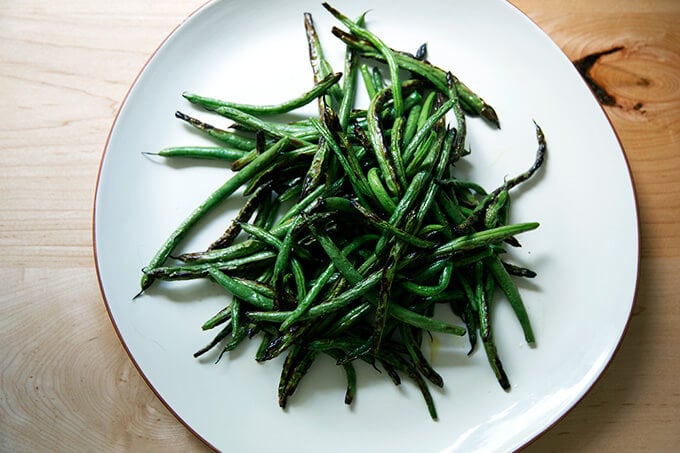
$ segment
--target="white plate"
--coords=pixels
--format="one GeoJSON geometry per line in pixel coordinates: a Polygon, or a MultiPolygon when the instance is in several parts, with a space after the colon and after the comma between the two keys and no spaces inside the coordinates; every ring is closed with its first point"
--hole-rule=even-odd
{"type": "MultiPolygon", "coordinates": [[[[135,301],[140,271],[174,227],[228,175],[221,165],[198,167],[149,159],[140,153],[168,146],[209,143],[172,116],[177,108],[210,119],[192,108],[179,96],[184,90],[240,101],[263,104],[286,99],[309,89],[311,81],[302,17],[304,11],[312,12],[328,55],[341,70],[342,46],[329,32],[336,23],[318,2],[296,0],[283,3],[226,0],[208,4],[179,27],[158,50],[134,84],[114,124],[101,165],[95,204],[94,230],[97,263],[102,291],[114,324],[133,361],[155,391],[182,422],[213,447],[235,451],[472,451],[511,450],[524,444],[552,425],[584,395],[610,361],[628,322],[637,280],[638,238],[635,197],[624,155],[610,124],[570,61],[538,27],[509,4],[500,1],[368,0],[361,3],[337,0],[333,4],[352,18],[369,8],[368,24],[393,48],[415,51],[422,42],[428,42],[430,60],[452,71],[497,108],[503,128],[495,131],[477,119],[470,120],[469,139],[473,154],[461,169],[491,189],[531,164],[536,147],[532,118],[542,126],[549,144],[548,161],[537,179],[515,195],[513,221],[540,221],[540,229],[522,236],[523,248],[513,251],[513,259],[539,271],[539,277],[521,287],[536,333],[538,346],[529,349],[507,304],[499,303],[495,314],[499,349],[513,386],[509,393],[500,390],[481,350],[466,358],[466,341],[446,339],[433,363],[447,383],[443,391],[433,390],[440,421],[431,422],[418,390],[407,381],[399,388],[366,367],[359,367],[358,397],[352,408],[343,404],[344,375],[329,361],[315,365],[284,413],[275,400],[280,363],[255,364],[255,342],[217,363],[192,359],[192,353],[213,337],[198,327],[227,302],[224,295],[207,284],[161,285],[135,301]]],[[[200,249],[222,229],[225,221],[202,224],[202,231],[181,247],[186,250],[200,249]]]]}

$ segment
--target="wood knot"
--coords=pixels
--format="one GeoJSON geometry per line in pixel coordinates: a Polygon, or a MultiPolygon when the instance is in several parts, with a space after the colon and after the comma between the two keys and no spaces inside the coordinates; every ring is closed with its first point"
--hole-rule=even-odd
{"type": "Polygon", "coordinates": [[[612,95],[591,76],[591,71],[596,62],[603,56],[612,54],[620,51],[624,49],[624,46],[617,46],[607,50],[596,52],[585,56],[580,59],[573,61],[573,63],[588,85],[595,96],[602,105],[609,106],[618,106],[616,98],[612,95]]]}

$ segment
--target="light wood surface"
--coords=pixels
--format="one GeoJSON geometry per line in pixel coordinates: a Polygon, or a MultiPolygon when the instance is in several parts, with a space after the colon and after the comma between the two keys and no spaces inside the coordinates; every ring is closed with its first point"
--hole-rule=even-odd
{"type": "MultiPolygon", "coordinates": [[[[200,451],[208,449],[170,413],[143,381],[125,352],[109,320],[98,287],[92,252],[92,207],[98,167],[109,128],[130,84],[156,46],[204,0],[136,0],[98,1],[71,0],[0,2],[0,99],[3,113],[0,125],[0,423],[0,451],[200,451]]],[[[604,108],[623,145],[634,178],[639,205],[641,266],[636,304],[628,332],[613,362],[591,392],[561,421],[528,447],[527,451],[680,451],[680,392],[676,384],[680,369],[680,36],[680,1],[596,0],[512,0],[514,4],[541,26],[573,60],[620,45],[624,49],[600,59],[590,74],[617,99],[617,105],[604,108]]]]}

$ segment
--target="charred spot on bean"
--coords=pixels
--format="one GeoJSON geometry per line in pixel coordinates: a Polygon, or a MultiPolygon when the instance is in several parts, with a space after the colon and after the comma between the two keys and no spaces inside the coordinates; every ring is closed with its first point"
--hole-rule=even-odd
{"type": "Polygon", "coordinates": [[[427,56],[427,43],[424,43],[419,46],[416,53],[414,57],[418,60],[422,61],[426,60],[427,56]]]}

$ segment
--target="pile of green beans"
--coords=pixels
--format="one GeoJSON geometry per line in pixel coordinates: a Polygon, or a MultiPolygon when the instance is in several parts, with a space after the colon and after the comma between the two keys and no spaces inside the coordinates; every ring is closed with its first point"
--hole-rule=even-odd
{"type": "Polygon", "coordinates": [[[350,405],[356,393],[355,363],[363,361],[383,372],[397,385],[405,375],[420,388],[432,419],[438,418],[428,383],[442,388],[443,380],[427,359],[421,347],[433,332],[469,337],[470,354],[480,340],[492,370],[503,389],[511,387],[495,346],[491,317],[495,293],[502,293],[513,308],[528,344],[536,341],[514,277],[532,278],[536,273],[508,262],[505,246],[520,246],[516,235],[539,227],[536,222],[509,224],[510,190],[533,176],[542,164],[547,146],[541,129],[535,124],[538,146],[536,158],[526,172],[508,179],[492,192],[454,175],[455,163],[469,153],[465,148],[467,116],[480,116],[492,127],[501,127],[494,109],[454,76],[428,62],[424,45],[414,55],[392,49],[365,27],[363,15],[353,21],[326,3],[322,5],[348,30],[332,29],[346,48],[343,73],[334,72],[324,54],[311,14],[303,15],[314,84],[313,88],[288,102],[267,106],[239,104],[185,92],[184,99],[234,123],[224,130],[177,111],[176,116],[221,145],[161,149],[161,156],[217,159],[229,163],[234,173],[181,223],[143,270],[140,295],[157,280],[210,279],[231,294],[230,303],[201,326],[219,331],[208,345],[196,352],[196,358],[217,348],[220,357],[249,339],[259,338],[256,361],[266,361],[285,354],[278,391],[279,405],[284,407],[317,357],[328,354],[344,371],[347,379],[345,402],[350,405]],[[178,244],[207,213],[238,191],[247,199],[221,236],[203,251],[178,254],[178,244]],[[314,102],[318,104],[318,116],[285,123],[273,118],[314,102]],[[366,89],[371,101],[366,109],[355,109],[355,98],[360,89],[366,89]],[[459,325],[442,320],[442,310],[451,311],[461,320],[459,325]]]}

